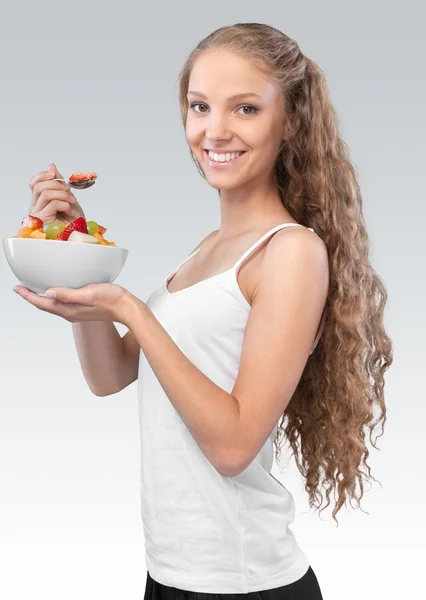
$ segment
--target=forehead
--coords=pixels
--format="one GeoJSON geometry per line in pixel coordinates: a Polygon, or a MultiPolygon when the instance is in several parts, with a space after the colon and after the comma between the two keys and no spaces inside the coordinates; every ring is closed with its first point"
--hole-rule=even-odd
{"type": "Polygon", "coordinates": [[[195,62],[189,80],[189,89],[201,91],[209,97],[225,97],[242,92],[253,92],[262,96],[266,101],[274,99],[279,92],[279,86],[256,65],[247,58],[239,56],[231,52],[219,51],[212,51],[202,54],[195,62]]]}

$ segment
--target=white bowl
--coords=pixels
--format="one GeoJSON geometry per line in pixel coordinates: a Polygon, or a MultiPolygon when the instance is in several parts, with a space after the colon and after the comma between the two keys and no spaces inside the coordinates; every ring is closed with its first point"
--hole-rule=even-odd
{"type": "Polygon", "coordinates": [[[45,295],[46,290],[52,287],[61,287],[80,288],[87,285],[97,283],[112,283],[120,273],[126,261],[128,253],[127,249],[107,245],[55,240],[24,238],[4,238],[3,247],[9,266],[22,285],[41,296],[45,295]]]}

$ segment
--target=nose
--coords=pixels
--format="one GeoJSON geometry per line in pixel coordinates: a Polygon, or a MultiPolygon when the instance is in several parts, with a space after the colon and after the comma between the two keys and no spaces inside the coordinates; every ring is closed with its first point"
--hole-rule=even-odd
{"type": "Polygon", "coordinates": [[[205,138],[211,141],[216,142],[220,140],[227,140],[232,136],[228,130],[228,125],[226,117],[220,113],[212,111],[207,117],[205,123],[205,138]]]}

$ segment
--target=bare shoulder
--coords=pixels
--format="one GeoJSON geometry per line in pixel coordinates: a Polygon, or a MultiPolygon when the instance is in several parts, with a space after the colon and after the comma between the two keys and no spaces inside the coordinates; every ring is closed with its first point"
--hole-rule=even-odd
{"type": "Polygon", "coordinates": [[[278,281],[288,277],[308,280],[313,278],[314,287],[318,290],[320,297],[328,287],[329,273],[328,253],[326,245],[318,235],[307,228],[292,227],[277,231],[269,241],[262,256],[257,285],[255,292],[258,293],[261,288],[270,289],[271,281],[278,281]],[[283,274],[283,278],[276,275],[283,274]]]}
{"type": "Polygon", "coordinates": [[[264,255],[265,264],[269,265],[278,260],[279,264],[285,261],[293,261],[296,257],[300,260],[314,262],[316,266],[328,266],[328,253],[326,244],[318,235],[307,228],[294,227],[278,231],[272,238],[267,245],[264,255]]]}
{"type": "Polygon", "coordinates": [[[311,252],[322,255],[324,259],[328,255],[327,248],[320,236],[306,227],[294,227],[278,231],[273,237],[271,241],[272,245],[271,248],[287,248],[290,246],[297,248],[305,248],[308,253],[311,252]]]}

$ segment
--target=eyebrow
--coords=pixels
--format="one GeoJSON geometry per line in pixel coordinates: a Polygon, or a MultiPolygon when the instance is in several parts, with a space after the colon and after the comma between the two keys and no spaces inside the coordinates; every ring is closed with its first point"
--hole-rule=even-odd
{"type": "MultiPolygon", "coordinates": [[[[228,101],[237,100],[237,99],[249,96],[255,96],[259,98],[263,98],[260,95],[252,92],[246,92],[244,93],[236,94],[228,98],[228,101]]],[[[199,96],[207,100],[207,96],[201,92],[193,90],[194,91],[188,91],[188,95],[190,94],[199,96]]]]}

